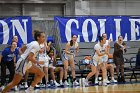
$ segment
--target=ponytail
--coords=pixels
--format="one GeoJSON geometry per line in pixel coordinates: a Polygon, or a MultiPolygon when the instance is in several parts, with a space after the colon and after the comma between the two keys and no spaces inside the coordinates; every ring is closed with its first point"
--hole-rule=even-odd
{"type": "Polygon", "coordinates": [[[70,46],[73,46],[73,40],[70,41],[70,46]]]}

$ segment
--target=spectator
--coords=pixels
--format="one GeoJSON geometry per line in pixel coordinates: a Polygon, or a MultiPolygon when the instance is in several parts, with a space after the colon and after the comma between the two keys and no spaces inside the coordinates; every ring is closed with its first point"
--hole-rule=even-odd
{"type": "Polygon", "coordinates": [[[115,44],[114,42],[114,48],[113,59],[115,63],[116,67],[117,74],[118,78],[118,82],[125,82],[124,73],[124,60],[123,53],[126,52],[126,45],[123,41],[123,37],[122,36],[118,36],[118,40],[115,44]],[[118,75],[121,74],[121,77],[118,75]],[[121,72],[119,72],[120,70],[121,68],[121,72]]]}
{"type": "Polygon", "coordinates": [[[14,35],[12,39],[12,42],[16,42],[17,44],[17,48],[21,48],[22,47],[22,43],[19,43],[18,38],[18,36],[14,35]]]}
{"type": "Polygon", "coordinates": [[[56,55],[54,54],[55,52],[54,52],[55,51],[54,48],[51,48],[50,52],[49,52],[49,54],[48,54],[51,59],[51,61],[49,65],[49,70],[50,70],[51,78],[52,78],[52,80],[55,85],[55,86],[60,86],[60,85],[63,85],[62,79],[63,79],[63,73],[64,73],[63,67],[57,66],[57,63],[56,63],[56,55]],[[55,79],[55,73],[59,73],[60,82],[58,83],[56,82],[56,79],[55,79]],[[59,84],[60,83],[60,84],[59,84]]]}
{"type": "Polygon", "coordinates": [[[3,50],[5,51],[2,51],[1,58],[0,62],[1,60],[1,85],[4,86],[6,81],[6,67],[7,67],[10,73],[9,82],[11,82],[15,73],[15,69],[16,57],[18,56],[19,52],[17,48],[17,44],[14,40],[11,45],[11,46],[8,47],[3,50]]]}

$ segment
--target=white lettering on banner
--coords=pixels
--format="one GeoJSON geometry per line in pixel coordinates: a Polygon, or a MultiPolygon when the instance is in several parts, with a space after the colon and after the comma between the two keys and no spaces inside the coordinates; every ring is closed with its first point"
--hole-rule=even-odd
{"type": "Polygon", "coordinates": [[[136,21],[140,23],[140,19],[129,19],[129,20],[131,24],[131,41],[137,40],[136,39],[136,32],[138,36],[140,35],[139,30],[140,27],[137,25],[137,27],[135,23],[136,21]],[[136,28],[135,29],[135,27],[136,27],[136,28]]]}
{"type": "MultiPolygon", "coordinates": [[[[67,41],[70,41],[71,39],[72,34],[72,30],[76,29],[77,30],[81,29],[82,31],[83,32],[78,31],[80,32],[75,34],[78,36],[77,41],[80,42],[81,38],[80,40],[81,36],[83,36],[84,42],[90,42],[91,39],[91,42],[95,42],[97,38],[98,33],[100,33],[100,35],[101,35],[107,31],[105,31],[107,27],[106,27],[105,23],[106,24],[107,19],[98,19],[99,25],[95,23],[97,22],[95,21],[94,20],[89,18],[89,19],[84,20],[83,24],[81,23],[79,24],[80,21],[76,19],[71,19],[67,21],[65,29],[65,34],[67,41]],[[89,36],[91,36],[88,32],[89,32],[88,29],[88,25],[92,25],[91,26],[90,30],[92,30],[92,37],[89,40],[89,36]],[[101,27],[98,30],[97,25],[101,27]],[[97,31],[101,30],[100,31],[100,32],[97,31]],[[76,28],[71,28],[74,27],[76,28]],[[83,25],[80,25],[81,24],[83,25]]],[[[108,34],[109,39],[112,39],[114,42],[115,38],[117,41],[119,34],[120,36],[122,32],[120,31],[122,31],[121,26],[122,28],[124,24],[120,24],[122,23],[120,22],[124,20],[120,19],[116,18],[118,19],[113,19],[115,24],[112,24],[112,28],[114,29],[110,29],[113,30],[110,34],[108,34]],[[115,29],[113,28],[115,27],[115,29]]],[[[131,28],[131,41],[132,39],[133,41],[137,39],[135,38],[140,35],[140,26],[138,25],[136,25],[136,23],[137,21],[140,25],[140,19],[129,19],[131,28]]],[[[128,39],[128,34],[127,32],[123,33],[125,32],[122,33],[125,34],[124,39],[124,41],[128,41],[126,40],[130,39],[129,37],[128,39]]],[[[24,21],[24,28],[26,28],[26,22],[28,21],[24,21]]],[[[19,34],[21,35],[24,33],[19,34]]],[[[21,24],[20,26],[22,27],[21,24]]],[[[23,30],[23,28],[21,29],[23,30]]],[[[25,31],[21,31],[23,32],[25,31]]],[[[26,32],[26,29],[25,30],[26,32]]]]}
{"type": "Polygon", "coordinates": [[[23,19],[22,21],[24,24],[24,26],[22,28],[22,26],[19,20],[11,20],[13,29],[13,35],[15,35],[15,29],[17,29],[17,31],[19,34],[21,38],[24,43],[27,43],[27,25],[26,25],[28,21],[27,19],[23,19]],[[24,27],[24,30],[23,28],[24,27]]]}
{"type": "Polygon", "coordinates": [[[89,21],[91,24],[93,36],[92,39],[92,42],[96,41],[98,31],[97,27],[95,23],[92,19],[86,19],[83,24],[82,29],[82,34],[85,41],[85,42],[89,42],[88,35],[88,29],[87,29],[89,21]]]}
{"type": "Polygon", "coordinates": [[[120,29],[120,25],[121,19],[114,19],[116,26],[115,25],[116,29],[116,41],[118,37],[119,36],[121,35],[120,29]]]}
{"type": "Polygon", "coordinates": [[[105,25],[106,19],[98,19],[98,20],[100,24],[100,35],[102,36],[103,33],[105,33],[105,25]]]}
{"type": "Polygon", "coordinates": [[[0,21],[1,25],[2,23],[3,29],[3,42],[1,43],[6,44],[7,44],[7,43],[9,39],[9,29],[8,25],[5,21],[1,20],[0,21]]]}
{"type": "MultiPolygon", "coordinates": [[[[70,41],[72,36],[71,33],[71,26],[73,22],[76,24],[77,30],[79,28],[78,21],[75,19],[71,19],[66,23],[65,34],[67,41],[70,41]]],[[[79,37],[78,36],[78,38],[79,38],[79,37]]]]}
{"type": "Polygon", "coordinates": [[[127,37],[127,33],[126,33],[124,38],[123,41],[127,41],[128,40],[127,37]]]}
{"type": "Polygon", "coordinates": [[[113,37],[112,33],[110,33],[109,37],[110,38],[108,39],[113,41],[113,37]]]}

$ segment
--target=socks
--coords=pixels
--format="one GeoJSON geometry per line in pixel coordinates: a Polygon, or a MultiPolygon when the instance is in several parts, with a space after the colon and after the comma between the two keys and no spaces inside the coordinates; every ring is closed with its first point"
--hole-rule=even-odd
{"type": "Polygon", "coordinates": [[[62,80],[60,80],[60,83],[62,83],[62,80]]]}
{"type": "Polygon", "coordinates": [[[55,79],[53,82],[56,83],[57,83],[55,79]]]}

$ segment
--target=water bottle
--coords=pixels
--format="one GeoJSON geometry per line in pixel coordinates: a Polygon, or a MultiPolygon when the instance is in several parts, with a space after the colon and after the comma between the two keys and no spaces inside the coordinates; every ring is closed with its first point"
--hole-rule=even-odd
{"type": "Polygon", "coordinates": [[[69,86],[71,86],[72,85],[71,80],[69,77],[68,80],[69,86]]]}
{"type": "Polygon", "coordinates": [[[82,78],[82,87],[85,87],[85,78],[82,78]]]}
{"type": "Polygon", "coordinates": [[[82,87],[82,78],[80,78],[79,81],[80,87],[82,87]]]}
{"type": "Polygon", "coordinates": [[[99,86],[102,86],[102,81],[99,81],[99,86]]]}

